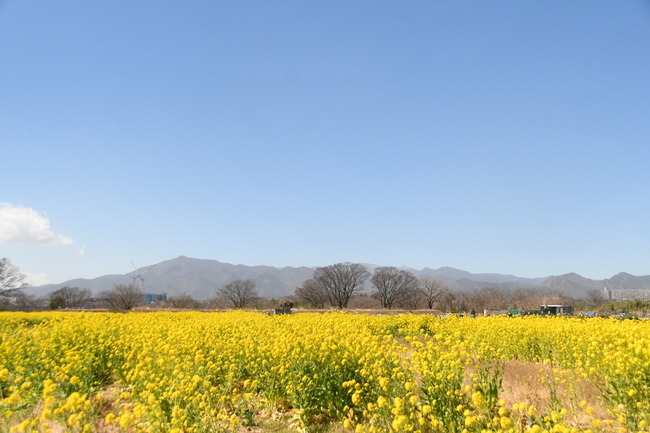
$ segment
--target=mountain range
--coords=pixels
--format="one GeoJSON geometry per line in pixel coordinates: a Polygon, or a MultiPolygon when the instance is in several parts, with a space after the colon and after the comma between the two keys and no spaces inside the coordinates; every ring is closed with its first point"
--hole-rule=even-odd
{"type": "MultiPolygon", "coordinates": [[[[138,269],[126,274],[118,275],[106,275],[91,279],[75,279],[56,284],[30,287],[27,293],[42,296],[65,286],[77,287],[92,290],[94,294],[111,289],[118,284],[129,284],[134,283],[142,286],[147,293],[167,293],[168,296],[189,295],[198,300],[208,299],[214,297],[218,289],[229,282],[239,279],[251,279],[255,281],[257,290],[260,296],[271,299],[291,295],[302,282],[312,277],[315,268],[305,267],[282,267],[237,265],[206,259],[198,259],[182,256],[138,269]]],[[[608,279],[602,280],[592,280],[573,273],[563,275],[538,278],[524,278],[511,275],[484,273],[475,274],[450,267],[442,267],[437,269],[425,268],[420,270],[404,267],[418,277],[429,277],[442,281],[457,291],[473,291],[485,288],[510,289],[522,287],[535,288],[576,298],[584,298],[594,291],[600,291],[607,287],[611,290],[642,289],[650,289],[650,276],[636,276],[625,273],[620,273],[608,279]]],[[[368,269],[371,273],[378,266],[366,263],[368,269]]],[[[364,290],[369,293],[372,289],[368,281],[364,290]]]]}

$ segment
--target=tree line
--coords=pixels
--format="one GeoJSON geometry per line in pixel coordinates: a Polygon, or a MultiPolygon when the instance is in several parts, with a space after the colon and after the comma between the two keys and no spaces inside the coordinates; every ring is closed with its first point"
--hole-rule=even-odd
{"type": "Polygon", "coordinates": [[[487,288],[471,293],[455,293],[450,286],[439,280],[427,277],[419,279],[410,271],[391,266],[375,268],[372,274],[361,264],[339,263],[329,266],[317,268],[312,279],[307,280],[295,290],[295,296],[298,301],[314,308],[320,309],[328,307],[348,308],[353,301],[355,306],[386,309],[396,308],[409,310],[424,309],[436,309],[448,312],[460,312],[481,311],[485,309],[530,308],[538,308],[540,300],[545,294],[533,288],[521,288],[509,291],[487,288]],[[369,279],[373,290],[366,300],[362,293],[365,281],[369,279]]]}
{"type": "MultiPolygon", "coordinates": [[[[447,312],[464,312],[514,308],[525,309],[537,309],[543,303],[571,303],[576,301],[534,288],[518,288],[507,290],[487,287],[473,292],[456,292],[444,282],[431,278],[418,278],[410,271],[390,266],[378,267],[371,273],[364,265],[356,263],[337,263],[332,265],[316,268],[312,276],[295,289],[294,294],[278,301],[261,298],[257,292],[255,280],[245,279],[232,281],[217,289],[212,299],[199,301],[186,294],[171,297],[155,306],[178,309],[271,308],[283,305],[296,305],[304,308],[323,309],[329,308],[344,309],[402,309],[409,310],[426,309],[447,312]],[[368,285],[371,289],[370,293],[364,292],[368,285]]],[[[63,287],[40,299],[25,293],[24,275],[7,258],[0,259],[0,309],[28,310],[41,309],[73,309],[100,308],[112,310],[130,310],[145,303],[144,293],[134,284],[116,285],[113,289],[93,295],[90,290],[76,287],[63,287]]],[[[595,292],[580,302],[588,308],[597,306],[606,302],[595,292]]]]}

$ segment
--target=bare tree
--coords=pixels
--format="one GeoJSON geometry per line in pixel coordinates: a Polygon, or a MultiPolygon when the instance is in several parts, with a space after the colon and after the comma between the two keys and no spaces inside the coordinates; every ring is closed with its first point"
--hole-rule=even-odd
{"type": "Polygon", "coordinates": [[[227,299],[218,296],[213,297],[202,302],[202,308],[206,309],[210,309],[223,310],[229,308],[231,304],[227,299]]]}
{"type": "Polygon", "coordinates": [[[193,298],[189,295],[185,294],[179,294],[181,295],[170,297],[165,303],[168,307],[180,309],[198,309],[201,307],[201,303],[193,298]]]}
{"type": "Polygon", "coordinates": [[[404,293],[404,296],[400,297],[397,301],[395,305],[396,307],[411,310],[415,310],[421,308],[426,308],[427,304],[426,293],[419,286],[404,293]]]}
{"type": "Polygon", "coordinates": [[[541,291],[535,288],[525,287],[520,287],[515,289],[508,294],[508,302],[510,307],[517,309],[538,309],[540,306],[544,295],[541,291]]]}
{"type": "Polygon", "coordinates": [[[317,268],[314,273],[313,280],[327,295],[331,305],[341,309],[347,308],[350,297],[358,292],[365,281],[370,275],[366,268],[362,264],[350,263],[339,263],[333,265],[317,268]]]}
{"type": "Polygon", "coordinates": [[[364,293],[352,296],[349,301],[348,308],[353,309],[359,309],[376,310],[381,308],[381,302],[377,299],[364,293]]]}
{"type": "Polygon", "coordinates": [[[233,304],[235,308],[242,308],[253,298],[258,296],[257,292],[255,289],[255,282],[249,279],[244,280],[236,280],[224,286],[218,290],[218,295],[229,300],[233,304]]]}
{"type": "Polygon", "coordinates": [[[77,287],[72,287],[66,286],[49,294],[48,298],[49,300],[49,307],[53,310],[61,308],[82,308],[86,307],[91,297],[91,291],[87,289],[81,289],[77,287]]]}
{"type": "Polygon", "coordinates": [[[144,294],[135,284],[131,284],[127,285],[116,285],[112,290],[102,293],[102,297],[112,310],[130,310],[144,302],[144,294]]]}
{"type": "Polygon", "coordinates": [[[458,311],[458,300],[456,296],[453,292],[449,291],[443,294],[440,299],[437,303],[438,309],[443,311],[454,312],[458,311]]]}
{"type": "Polygon", "coordinates": [[[388,267],[380,267],[376,268],[374,274],[370,280],[377,291],[376,296],[381,302],[383,308],[391,309],[396,302],[406,298],[408,293],[417,289],[418,281],[416,277],[410,272],[396,268],[388,265],[388,267]]]}
{"type": "Polygon", "coordinates": [[[609,300],[605,298],[603,291],[599,290],[590,290],[586,295],[586,302],[588,306],[593,307],[597,307],[604,304],[609,300]]]}
{"type": "Polygon", "coordinates": [[[256,296],[250,299],[246,304],[246,307],[258,310],[263,310],[268,309],[275,308],[275,303],[278,302],[264,297],[256,296]]]}
{"type": "Polygon", "coordinates": [[[277,303],[278,307],[284,309],[290,309],[294,307],[295,305],[295,298],[288,296],[289,297],[284,297],[278,300],[277,303]]]}
{"type": "Polygon", "coordinates": [[[432,309],[438,304],[442,301],[446,294],[450,292],[449,287],[440,281],[432,278],[425,277],[421,279],[421,286],[426,298],[426,302],[428,309],[432,309]]]}
{"type": "Polygon", "coordinates": [[[452,300],[451,305],[452,305],[451,312],[457,313],[461,312],[465,312],[469,311],[472,307],[473,298],[474,298],[472,294],[463,292],[465,293],[461,293],[452,300]]]}
{"type": "Polygon", "coordinates": [[[486,287],[475,293],[471,303],[471,308],[480,311],[487,310],[485,309],[492,310],[506,309],[509,307],[508,302],[509,302],[504,291],[491,287],[486,287]]]}
{"type": "Polygon", "coordinates": [[[25,275],[21,273],[19,268],[11,264],[10,260],[6,258],[2,258],[0,261],[0,296],[2,296],[21,289],[27,285],[24,283],[25,275]]]}
{"type": "Polygon", "coordinates": [[[328,299],[328,295],[324,288],[312,279],[310,279],[303,282],[302,286],[295,289],[295,295],[299,300],[307,303],[313,307],[319,309],[323,309],[328,299]]]}
{"type": "Polygon", "coordinates": [[[0,311],[6,310],[17,311],[35,311],[44,309],[43,298],[38,298],[33,295],[29,295],[21,290],[14,290],[0,296],[0,311]]]}

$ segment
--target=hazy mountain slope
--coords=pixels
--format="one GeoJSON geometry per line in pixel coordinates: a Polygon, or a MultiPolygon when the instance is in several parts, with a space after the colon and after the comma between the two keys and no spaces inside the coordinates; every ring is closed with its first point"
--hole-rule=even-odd
{"type": "Polygon", "coordinates": [[[277,268],[266,266],[256,266],[234,265],[206,259],[195,259],[182,256],[174,259],[160,263],[141,275],[145,280],[145,290],[153,292],[166,292],[171,296],[175,294],[185,293],[199,299],[206,299],[215,296],[218,289],[228,283],[238,279],[251,279],[255,281],[260,295],[269,298],[277,298],[293,293],[296,287],[306,279],[311,277],[313,270],[305,267],[295,268],[290,267],[282,268],[277,268]]]}
{"type": "Polygon", "coordinates": [[[570,273],[563,275],[550,277],[543,281],[540,287],[549,289],[550,291],[559,293],[576,298],[582,298],[587,296],[590,291],[601,291],[605,286],[603,281],[592,280],[581,276],[575,273],[570,273]]]}
{"type": "Polygon", "coordinates": [[[108,275],[102,276],[92,279],[77,279],[69,280],[59,284],[49,284],[41,286],[28,287],[25,293],[36,296],[44,296],[54,291],[66,286],[92,289],[91,290],[96,294],[102,291],[109,290],[119,284],[129,284],[133,282],[132,276],[126,275],[108,275]]]}
{"type": "Polygon", "coordinates": [[[431,277],[448,283],[459,288],[469,288],[477,285],[485,285],[490,286],[504,284],[508,285],[531,286],[537,286],[546,278],[526,278],[509,275],[489,273],[485,273],[473,274],[469,272],[449,267],[442,267],[437,269],[425,268],[419,271],[413,272],[420,277],[431,277]]]}
{"type": "MultiPolygon", "coordinates": [[[[167,293],[169,297],[185,293],[200,300],[214,297],[218,289],[229,282],[239,279],[251,279],[255,281],[260,296],[277,299],[292,294],[303,281],[312,277],[314,269],[306,267],[290,267],[278,268],[267,266],[257,266],[235,265],[207,259],[197,259],[182,256],[150,266],[146,266],[124,275],[107,275],[92,279],[76,279],[57,284],[28,288],[26,293],[41,296],[65,286],[71,286],[90,289],[96,294],[102,291],[111,289],[117,284],[143,283],[136,276],[141,275],[144,280],[144,290],[149,293],[167,293]]],[[[592,291],[608,287],[612,290],[635,289],[650,289],[650,276],[639,277],[624,273],[620,273],[606,280],[591,280],[574,273],[544,278],[525,278],[508,275],[488,273],[475,274],[450,267],[444,267],[437,269],[426,268],[419,270],[403,267],[412,272],[418,277],[429,277],[443,281],[457,291],[477,291],[487,287],[501,289],[515,289],[519,287],[535,287],[577,298],[585,297],[592,291]]],[[[369,280],[363,288],[368,293],[373,290],[369,280]]],[[[373,272],[377,265],[365,264],[369,271],[373,272]]]]}
{"type": "Polygon", "coordinates": [[[159,263],[154,266],[146,266],[124,275],[111,275],[90,279],[75,279],[61,283],[29,288],[27,293],[41,296],[65,286],[71,286],[91,289],[95,295],[102,291],[111,289],[117,284],[143,283],[136,276],[141,275],[144,280],[144,288],[146,293],[167,293],[169,297],[185,293],[197,299],[207,299],[215,296],[218,289],[224,285],[238,279],[251,279],[255,281],[260,296],[276,299],[293,293],[296,287],[312,276],[314,270],[306,267],[293,267],[277,268],[266,266],[249,266],[224,263],[215,260],[197,259],[182,256],[177,258],[159,263]]]}
{"type": "Polygon", "coordinates": [[[650,289],[650,276],[636,276],[623,272],[603,281],[603,287],[607,287],[611,290],[627,290],[650,289]]]}

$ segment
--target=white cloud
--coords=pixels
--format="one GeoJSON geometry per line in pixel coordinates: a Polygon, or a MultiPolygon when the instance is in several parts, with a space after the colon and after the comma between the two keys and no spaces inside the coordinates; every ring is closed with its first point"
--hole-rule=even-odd
{"type": "Polygon", "coordinates": [[[51,282],[45,273],[35,273],[37,274],[29,273],[24,273],[25,277],[25,282],[30,285],[33,286],[39,286],[43,285],[48,284],[51,282]]]}
{"type": "Polygon", "coordinates": [[[8,203],[0,203],[0,242],[20,244],[35,244],[52,246],[61,245],[68,245],[74,243],[73,239],[53,231],[50,227],[50,222],[47,218],[36,211],[30,208],[22,206],[15,206],[8,203]]]}

